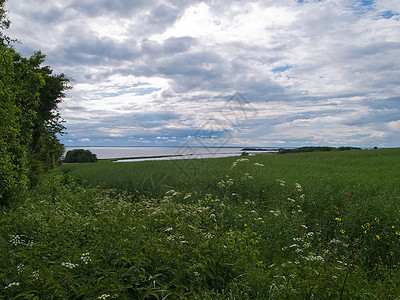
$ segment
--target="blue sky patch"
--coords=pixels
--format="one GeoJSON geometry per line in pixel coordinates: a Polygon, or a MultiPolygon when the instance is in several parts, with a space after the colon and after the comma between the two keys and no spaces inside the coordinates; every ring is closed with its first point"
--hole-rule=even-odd
{"type": "Polygon", "coordinates": [[[273,69],[272,72],[274,73],[283,72],[288,70],[292,68],[292,66],[288,65],[280,67],[278,67],[273,69]]]}
{"type": "Polygon", "coordinates": [[[380,14],[381,17],[385,19],[389,19],[396,15],[399,15],[395,13],[394,13],[390,10],[386,11],[385,11],[380,14]]]}

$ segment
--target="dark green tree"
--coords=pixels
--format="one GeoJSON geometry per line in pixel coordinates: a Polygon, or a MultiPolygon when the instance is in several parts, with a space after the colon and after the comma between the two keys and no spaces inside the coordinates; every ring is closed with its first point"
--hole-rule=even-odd
{"type": "Polygon", "coordinates": [[[64,161],[66,163],[80,163],[93,162],[97,162],[97,158],[96,154],[94,154],[89,150],[79,149],[75,149],[67,152],[64,161]]]}
{"type": "Polygon", "coordinates": [[[35,53],[29,58],[24,58],[13,49],[11,40],[3,34],[3,30],[9,27],[10,23],[7,17],[4,7],[5,0],[0,0],[0,204],[8,203],[21,191],[35,183],[40,174],[56,165],[64,150],[58,139],[57,135],[62,133],[64,128],[57,107],[64,97],[64,91],[69,88],[69,81],[64,74],[54,75],[50,67],[46,66],[42,67],[45,57],[40,51],[35,53]]]}

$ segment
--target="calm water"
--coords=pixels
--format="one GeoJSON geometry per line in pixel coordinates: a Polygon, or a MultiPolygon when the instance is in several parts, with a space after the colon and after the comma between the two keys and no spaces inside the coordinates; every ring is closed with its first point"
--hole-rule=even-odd
{"type": "MultiPolygon", "coordinates": [[[[188,147],[66,147],[66,151],[77,149],[82,149],[89,150],[93,153],[96,154],[98,159],[122,158],[151,157],[169,155],[176,157],[170,158],[152,158],[149,160],[169,159],[199,158],[219,157],[236,156],[241,154],[241,148],[210,148],[188,147]]],[[[139,162],[139,158],[134,160],[139,162]]],[[[140,159],[141,160],[148,160],[150,159],[140,159]]]]}

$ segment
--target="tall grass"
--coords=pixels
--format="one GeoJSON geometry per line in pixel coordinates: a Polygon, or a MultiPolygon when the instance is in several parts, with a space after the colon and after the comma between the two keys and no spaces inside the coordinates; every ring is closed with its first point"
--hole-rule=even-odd
{"type": "Polygon", "coordinates": [[[55,172],[44,178],[37,189],[23,196],[20,202],[10,209],[2,211],[0,246],[3,256],[0,265],[0,297],[32,299],[186,299],[397,299],[400,295],[400,199],[399,174],[400,152],[397,148],[380,150],[281,155],[240,158],[213,159],[194,162],[176,162],[114,163],[107,161],[96,164],[65,165],[61,169],[74,177],[55,172]],[[195,163],[196,168],[189,168],[189,163],[195,163]]]}

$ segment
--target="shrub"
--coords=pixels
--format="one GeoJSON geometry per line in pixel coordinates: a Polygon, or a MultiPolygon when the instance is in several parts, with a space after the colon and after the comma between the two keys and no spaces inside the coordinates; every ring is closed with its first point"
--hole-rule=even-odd
{"type": "Polygon", "coordinates": [[[89,150],[79,149],[75,149],[67,152],[63,161],[66,163],[80,163],[93,162],[97,162],[97,158],[96,154],[94,154],[89,150]]]}

